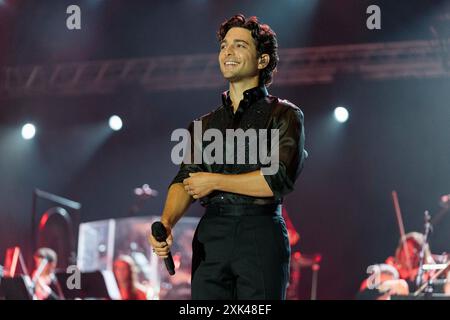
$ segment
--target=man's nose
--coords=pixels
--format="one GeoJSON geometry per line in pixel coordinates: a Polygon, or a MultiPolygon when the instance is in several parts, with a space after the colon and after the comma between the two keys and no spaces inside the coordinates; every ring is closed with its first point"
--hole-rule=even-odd
{"type": "Polygon", "coordinates": [[[228,56],[232,55],[234,52],[234,48],[233,50],[232,46],[230,46],[226,48],[225,51],[225,55],[228,56]]]}

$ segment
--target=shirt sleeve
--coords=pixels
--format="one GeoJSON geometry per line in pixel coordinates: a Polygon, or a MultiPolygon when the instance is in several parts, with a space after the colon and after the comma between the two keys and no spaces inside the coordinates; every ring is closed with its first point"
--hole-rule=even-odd
{"type": "Polygon", "coordinates": [[[196,164],[194,161],[194,156],[195,148],[201,148],[201,141],[195,141],[194,136],[194,122],[191,122],[188,129],[191,139],[187,142],[190,143],[190,149],[186,152],[189,152],[190,157],[190,161],[183,161],[180,166],[179,170],[177,174],[174,178],[169,185],[169,189],[172,184],[178,183],[182,183],[184,179],[189,178],[189,173],[202,172],[206,171],[202,164],[196,164]]]}
{"type": "Polygon", "coordinates": [[[273,129],[279,129],[279,142],[277,146],[272,146],[271,154],[273,154],[273,147],[279,147],[279,160],[278,164],[279,166],[277,173],[270,175],[264,175],[265,178],[276,199],[280,199],[285,195],[293,191],[295,182],[302,170],[307,153],[304,147],[305,143],[304,118],[302,111],[296,107],[290,107],[281,114],[278,121],[273,129]]]}

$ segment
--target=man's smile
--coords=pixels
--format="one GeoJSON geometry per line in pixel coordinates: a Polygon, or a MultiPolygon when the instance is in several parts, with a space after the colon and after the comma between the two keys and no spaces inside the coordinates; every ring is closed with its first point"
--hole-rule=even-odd
{"type": "Polygon", "coordinates": [[[232,69],[239,65],[240,63],[234,60],[228,60],[230,61],[225,61],[223,64],[226,69],[232,69]]]}

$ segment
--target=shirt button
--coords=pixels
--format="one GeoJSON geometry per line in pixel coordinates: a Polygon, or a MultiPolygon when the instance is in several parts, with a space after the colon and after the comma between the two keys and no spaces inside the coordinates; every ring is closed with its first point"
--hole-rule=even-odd
{"type": "Polygon", "coordinates": [[[223,196],[219,197],[222,199],[220,200],[224,200],[224,197],[223,196]]]}

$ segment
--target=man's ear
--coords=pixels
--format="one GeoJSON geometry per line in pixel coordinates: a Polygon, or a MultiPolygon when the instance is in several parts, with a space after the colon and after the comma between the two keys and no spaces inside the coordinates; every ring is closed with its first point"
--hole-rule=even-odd
{"type": "Polygon", "coordinates": [[[270,60],[270,56],[267,54],[263,54],[259,57],[258,62],[258,69],[262,70],[263,69],[269,64],[270,60]]]}

